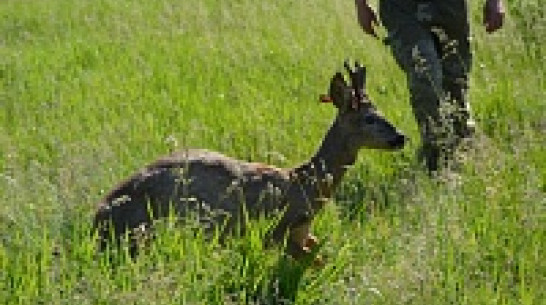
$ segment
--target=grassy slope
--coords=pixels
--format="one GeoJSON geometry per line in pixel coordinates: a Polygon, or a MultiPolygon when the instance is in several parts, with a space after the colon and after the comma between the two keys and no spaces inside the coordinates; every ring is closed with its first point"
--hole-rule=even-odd
{"type": "MultiPolygon", "coordinates": [[[[329,262],[323,270],[303,272],[300,267],[280,258],[279,250],[260,251],[259,229],[251,236],[222,248],[184,231],[168,230],[151,254],[112,270],[106,258],[96,258],[86,234],[94,206],[103,191],[153,158],[181,146],[205,147],[245,159],[266,161],[281,166],[292,166],[312,154],[335,112],[331,107],[317,104],[317,95],[325,92],[330,76],[346,57],[361,59],[369,68],[369,91],[382,111],[413,138],[417,138],[403,77],[384,45],[363,36],[356,24],[351,1],[236,1],[125,1],[9,0],[0,2],[0,199],[0,302],[13,304],[60,303],[102,304],[238,303],[250,299],[273,303],[284,297],[298,304],[332,303],[347,304],[542,304],[546,265],[541,256],[546,245],[545,191],[546,159],[544,151],[546,125],[544,48],[545,20],[539,1],[511,1],[507,27],[500,33],[488,37],[476,26],[474,44],[476,55],[471,92],[475,113],[484,135],[479,151],[471,154],[459,180],[433,181],[424,176],[413,159],[417,140],[401,153],[363,152],[355,169],[351,171],[337,199],[315,223],[315,232],[325,240],[321,252],[329,262]],[[52,247],[61,253],[52,258],[52,247]]],[[[476,5],[475,25],[480,22],[476,5]]]]}

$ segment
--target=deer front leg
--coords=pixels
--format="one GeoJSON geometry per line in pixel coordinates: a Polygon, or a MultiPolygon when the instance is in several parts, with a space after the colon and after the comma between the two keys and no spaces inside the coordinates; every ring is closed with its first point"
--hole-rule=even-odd
{"type": "Polygon", "coordinates": [[[291,246],[295,248],[294,250],[298,250],[301,252],[305,253],[309,253],[310,249],[307,245],[307,237],[309,233],[309,223],[304,223],[295,227],[291,228],[289,238],[289,242],[291,246]]]}
{"type": "MultiPolygon", "coordinates": [[[[305,246],[311,251],[317,246],[319,242],[317,237],[310,233],[308,233],[305,242],[305,246]]],[[[313,263],[315,267],[323,267],[324,263],[323,259],[321,255],[317,254],[314,259],[313,263]]]]}
{"type": "MultiPolygon", "coordinates": [[[[291,256],[298,260],[302,260],[303,259],[312,253],[312,249],[318,242],[317,238],[311,234],[309,232],[310,223],[307,222],[301,225],[291,229],[289,237],[288,251],[291,256]]],[[[314,266],[322,266],[323,264],[322,258],[318,254],[313,261],[314,266]]]]}
{"type": "Polygon", "coordinates": [[[317,237],[310,233],[308,233],[305,240],[305,246],[309,248],[310,249],[314,248],[319,242],[317,237]]]}

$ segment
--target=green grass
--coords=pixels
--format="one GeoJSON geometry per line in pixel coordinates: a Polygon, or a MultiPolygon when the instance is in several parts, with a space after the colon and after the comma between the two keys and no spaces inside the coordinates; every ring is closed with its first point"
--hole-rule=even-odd
{"type": "Polygon", "coordinates": [[[0,304],[481,304],[545,304],[546,263],[543,257],[546,247],[546,122],[544,44],[546,20],[540,0],[508,1],[507,27],[491,36],[482,30],[479,3],[473,3],[473,45],[475,56],[470,95],[481,133],[478,151],[469,155],[459,175],[438,180],[427,178],[413,157],[419,140],[409,103],[404,77],[384,45],[363,35],[356,23],[352,1],[238,1],[6,0],[0,2],[0,205],[0,304]],[[263,250],[261,239],[270,221],[258,222],[250,235],[234,239],[222,247],[196,231],[165,226],[146,254],[131,262],[124,254],[98,255],[88,234],[95,206],[103,193],[132,172],[161,155],[182,147],[204,147],[243,159],[264,161],[279,166],[293,166],[311,156],[334,115],[334,108],[317,102],[319,94],[325,93],[330,77],[346,57],[360,60],[368,66],[369,93],[386,116],[413,139],[409,146],[397,154],[364,150],[333,201],[314,223],[314,231],[324,242],[319,252],[327,259],[324,269],[308,269],[284,257],[280,248],[263,250]]]}

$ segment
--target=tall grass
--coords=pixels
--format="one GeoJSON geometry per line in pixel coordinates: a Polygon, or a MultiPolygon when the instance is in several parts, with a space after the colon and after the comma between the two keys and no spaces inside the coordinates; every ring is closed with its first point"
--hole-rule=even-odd
{"type": "Polygon", "coordinates": [[[546,21],[540,1],[509,1],[506,28],[490,36],[480,27],[480,3],[473,3],[475,60],[470,93],[480,133],[477,149],[465,155],[466,161],[458,174],[431,179],[424,173],[413,155],[419,143],[404,78],[384,44],[364,36],[356,24],[352,1],[175,1],[132,1],[7,0],[0,2],[0,199],[0,304],[466,304],[544,304],[546,225],[546,143],[544,33],[546,21]],[[359,59],[368,66],[370,95],[384,114],[414,140],[400,153],[363,152],[333,201],[314,223],[314,231],[323,241],[319,252],[327,261],[323,269],[308,268],[283,256],[282,246],[264,250],[261,239],[271,220],[257,221],[250,234],[220,245],[197,229],[172,227],[167,221],[146,253],[131,261],[124,253],[97,254],[89,229],[96,201],[113,185],[144,164],[175,149],[190,146],[216,150],[241,159],[265,161],[280,166],[292,166],[310,157],[334,116],[334,108],[316,103],[319,94],[326,91],[329,79],[345,58],[359,59]]]}

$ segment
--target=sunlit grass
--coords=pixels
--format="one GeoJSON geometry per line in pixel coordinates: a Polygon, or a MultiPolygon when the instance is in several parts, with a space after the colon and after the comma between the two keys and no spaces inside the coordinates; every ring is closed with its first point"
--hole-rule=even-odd
{"type": "Polygon", "coordinates": [[[470,96],[480,131],[476,150],[466,155],[466,162],[458,174],[429,179],[413,157],[419,142],[403,76],[383,43],[363,36],[357,25],[352,1],[316,1],[311,4],[294,1],[124,1],[9,0],[0,2],[0,199],[0,304],[291,304],[543,304],[546,267],[543,257],[546,241],[546,156],[544,152],[546,124],[544,49],[544,9],[535,1],[510,1],[507,25],[501,32],[487,36],[480,27],[480,4],[474,4],[473,46],[475,53],[470,96]],[[368,91],[380,110],[413,140],[404,151],[395,153],[363,151],[357,164],[349,172],[334,202],[314,221],[314,230],[322,241],[320,252],[327,264],[321,269],[307,268],[283,256],[282,245],[265,250],[260,239],[270,220],[258,222],[250,234],[222,245],[197,231],[164,225],[146,253],[131,261],[124,253],[97,254],[89,229],[96,204],[104,193],[129,174],[159,156],[187,146],[211,149],[242,159],[262,161],[286,167],[301,163],[314,152],[334,115],[334,108],[318,102],[318,95],[326,91],[330,77],[346,58],[359,59],[368,67],[368,91]]]}

